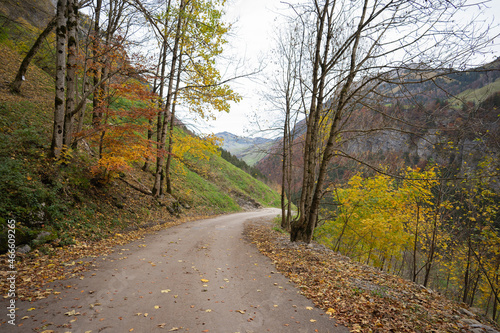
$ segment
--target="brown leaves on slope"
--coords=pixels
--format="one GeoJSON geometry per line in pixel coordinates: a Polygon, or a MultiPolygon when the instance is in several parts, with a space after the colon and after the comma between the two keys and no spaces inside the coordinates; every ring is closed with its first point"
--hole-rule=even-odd
{"type": "Polygon", "coordinates": [[[351,328],[351,332],[462,332],[460,305],[449,300],[437,293],[411,282],[358,263],[317,245],[296,244],[290,243],[287,236],[271,229],[270,225],[256,224],[247,224],[245,232],[261,252],[273,260],[277,269],[295,283],[305,296],[309,298],[318,306],[334,317],[337,322],[351,328]]]}

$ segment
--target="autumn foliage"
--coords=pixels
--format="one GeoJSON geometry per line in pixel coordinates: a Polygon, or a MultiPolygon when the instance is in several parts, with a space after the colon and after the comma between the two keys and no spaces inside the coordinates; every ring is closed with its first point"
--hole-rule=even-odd
{"type": "Polygon", "coordinates": [[[464,180],[443,180],[437,167],[425,170],[407,169],[399,179],[380,174],[372,177],[353,176],[345,186],[331,189],[336,208],[333,212],[324,212],[324,216],[329,216],[316,231],[315,237],[330,248],[363,263],[372,265],[382,270],[398,274],[413,281],[442,291],[450,296],[471,306],[480,306],[493,318],[498,317],[500,282],[498,269],[500,264],[500,244],[498,218],[500,197],[484,179],[489,179],[488,168],[490,162],[485,161],[478,170],[471,171],[464,180]]]}
{"type": "Polygon", "coordinates": [[[102,120],[99,125],[82,132],[81,136],[88,136],[90,144],[99,151],[99,157],[97,163],[93,168],[93,172],[101,178],[107,180],[128,169],[132,163],[141,162],[153,158],[155,152],[153,148],[153,143],[144,136],[149,127],[149,120],[156,116],[157,112],[154,102],[156,98],[148,89],[144,82],[136,80],[128,80],[122,83],[111,84],[109,88],[110,93],[107,99],[113,101],[108,105],[103,105],[100,109],[102,113],[102,120]]]}

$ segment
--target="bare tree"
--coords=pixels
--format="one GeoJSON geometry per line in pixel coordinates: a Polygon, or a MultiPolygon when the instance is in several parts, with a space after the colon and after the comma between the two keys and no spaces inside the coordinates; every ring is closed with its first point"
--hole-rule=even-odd
{"type": "Polygon", "coordinates": [[[267,99],[271,104],[280,114],[279,124],[275,125],[282,130],[280,158],[281,156],[281,205],[282,215],[281,228],[289,231],[292,212],[292,205],[291,190],[293,175],[293,148],[295,140],[295,132],[298,118],[304,114],[303,101],[301,97],[300,84],[298,80],[302,54],[301,50],[303,39],[303,31],[297,23],[290,21],[288,25],[284,28],[280,27],[276,35],[275,48],[272,52],[273,58],[278,70],[278,75],[272,75],[269,92],[265,95],[267,99]]]}
{"type": "MultiPolygon", "coordinates": [[[[391,96],[392,88],[432,80],[444,73],[441,68],[463,68],[469,64],[472,52],[477,52],[491,40],[487,38],[488,27],[480,27],[470,22],[452,22],[453,17],[468,5],[463,1],[429,1],[425,2],[400,0],[360,0],[356,1],[338,0],[313,0],[309,4],[292,6],[297,14],[297,20],[305,31],[304,50],[300,81],[307,93],[308,109],[306,115],[307,128],[305,138],[303,176],[298,218],[291,225],[291,240],[310,242],[317,224],[320,204],[325,192],[325,183],[330,162],[334,156],[352,157],[341,149],[347,137],[346,131],[355,129],[356,125],[351,116],[361,105],[386,117],[379,106],[391,96]]],[[[404,122],[404,118],[394,120],[404,122]]]]}

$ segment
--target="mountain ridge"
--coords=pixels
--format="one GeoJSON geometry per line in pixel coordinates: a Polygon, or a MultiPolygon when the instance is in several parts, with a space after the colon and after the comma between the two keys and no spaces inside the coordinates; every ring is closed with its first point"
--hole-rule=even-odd
{"type": "Polygon", "coordinates": [[[222,139],[222,148],[224,149],[245,162],[250,166],[254,166],[257,162],[268,154],[270,148],[276,140],[274,139],[269,139],[261,137],[251,137],[239,136],[227,131],[215,133],[216,137],[222,139]]]}

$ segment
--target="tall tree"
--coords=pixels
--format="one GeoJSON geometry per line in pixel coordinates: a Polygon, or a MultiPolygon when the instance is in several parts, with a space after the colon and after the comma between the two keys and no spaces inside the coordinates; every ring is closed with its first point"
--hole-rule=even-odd
{"type": "MultiPolygon", "coordinates": [[[[158,118],[158,152],[156,166],[155,180],[152,191],[154,196],[163,196],[164,188],[165,170],[164,172],[165,156],[164,151],[165,149],[169,119],[166,112],[163,112],[163,119],[158,118]]],[[[187,0],[181,0],[177,17],[177,21],[173,46],[168,83],[166,94],[165,109],[167,111],[171,108],[174,91],[173,87],[177,64],[177,60],[179,56],[179,44],[181,43],[182,31],[186,1],[187,0]]]]}
{"type": "Polygon", "coordinates": [[[468,34],[470,22],[456,22],[451,26],[454,15],[465,8],[465,2],[433,1],[426,2],[395,0],[382,1],[374,0],[314,0],[308,5],[294,6],[299,16],[298,20],[306,31],[304,62],[301,69],[304,91],[308,91],[308,111],[306,115],[307,126],[305,139],[303,175],[297,220],[292,223],[291,240],[310,242],[317,224],[320,204],[326,189],[325,182],[330,162],[334,156],[351,157],[341,150],[348,126],[356,127],[349,115],[362,105],[376,112],[381,110],[379,106],[390,97],[391,91],[387,91],[387,83],[400,87],[418,82],[429,81],[444,73],[437,68],[461,68],[467,64],[472,53],[489,42],[485,30],[477,29],[474,36],[468,34]]]}
{"type": "Polygon", "coordinates": [[[164,76],[169,79],[166,85],[164,112],[163,120],[159,118],[158,137],[158,153],[154,186],[152,192],[156,197],[172,191],[170,176],[170,164],[174,142],[172,134],[175,118],[176,106],[183,105],[201,118],[213,117],[212,112],[229,111],[229,101],[239,101],[240,97],[232,90],[222,78],[216,66],[216,58],[223,52],[222,46],[225,42],[225,35],[229,29],[221,20],[224,1],[212,0],[181,0],[176,11],[176,28],[171,34],[173,38],[170,57],[170,71],[164,76]]]}
{"type": "Polygon", "coordinates": [[[66,87],[65,83],[66,67],[67,23],[67,0],[58,0],[57,5],[57,11],[56,18],[57,22],[56,29],[56,70],[55,93],[54,121],[51,148],[51,154],[57,158],[60,156],[63,145],[64,128],[65,108],[65,97],[66,87]]]}

